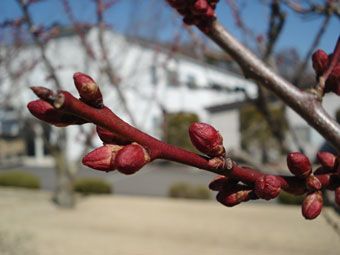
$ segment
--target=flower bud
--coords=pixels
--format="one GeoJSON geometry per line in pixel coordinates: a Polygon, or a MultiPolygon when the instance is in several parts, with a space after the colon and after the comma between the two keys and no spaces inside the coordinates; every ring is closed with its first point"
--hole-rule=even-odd
{"type": "Polygon", "coordinates": [[[313,53],[312,58],[312,62],[313,68],[318,76],[320,76],[326,71],[328,64],[328,57],[327,53],[322,50],[319,49],[313,53]]]}
{"type": "Polygon", "coordinates": [[[150,157],[146,150],[140,145],[136,143],[132,143],[134,144],[127,145],[122,148],[117,154],[115,162],[118,170],[119,171],[124,174],[129,175],[134,173],[141,169],[144,165],[150,161],[150,157]]]}
{"type": "Polygon", "coordinates": [[[216,196],[216,200],[222,204],[228,207],[232,207],[241,203],[241,202],[245,202],[251,199],[252,197],[252,190],[246,189],[243,187],[238,186],[238,187],[233,190],[227,191],[223,191],[219,192],[216,196]]]}
{"type": "Polygon", "coordinates": [[[309,175],[306,179],[306,186],[308,190],[313,191],[321,190],[322,186],[322,185],[318,178],[313,175],[309,175]]]}
{"type": "Polygon", "coordinates": [[[116,145],[104,145],[92,151],[85,156],[83,158],[82,163],[87,166],[94,169],[109,172],[107,171],[112,171],[116,169],[115,160],[118,150],[119,152],[122,148],[123,147],[116,145]]]}
{"type": "Polygon", "coordinates": [[[324,167],[328,169],[333,169],[335,165],[336,156],[331,153],[327,152],[326,152],[321,151],[317,153],[317,158],[319,163],[324,167]]]}
{"type": "Polygon", "coordinates": [[[205,14],[209,6],[207,0],[196,0],[193,6],[192,7],[192,12],[195,14],[205,14]]]}
{"type": "Polygon", "coordinates": [[[287,164],[289,169],[291,173],[298,177],[302,178],[306,178],[309,174],[310,175],[312,171],[312,167],[308,157],[303,154],[299,152],[292,152],[287,155],[287,164]]]}
{"type": "Polygon", "coordinates": [[[97,125],[96,130],[99,137],[103,142],[103,143],[108,144],[126,145],[131,143],[131,142],[119,135],[113,132],[103,128],[97,125]]]}
{"type": "Polygon", "coordinates": [[[313,219],[317,217],[321,212],[323,205],[323,201],[322,194],[319,190],[318,192],[314,192],[307,195],[304,199],[302,205],[302,212],[303,216],[307,219],[313,219]]]}
{"type": "Polygon", "coordinates": [[[96,83],[91,77],[85,74],[78,72],[73,75],[74,83],[79,93],[81,100],[90,105],[97,108],[102,108],[103,106],[103,100],[101,92],[98,85],[96,83]]]}
{"type": "Polygon", "coordinates": [[[229,178],[225,176],[220,175],[213,179],[214,180],[210,182],[209,186],[208,186],[210,190],[216,191],[220,191],[228,184],[229,178]]]}
{"type": "Polygon", "coordinates": [[[318,167],[314,172],[314,175],[318,175],[327,174],[333,171],[329,170],[331,169],[326,168],[321,166],[322,167],[318,167]]]}
{"type": "Polygon", "coordinates": [[[216,156],[220,156],[224,154],[225,150],[223,146],[223,140],[221,136],[217,130],[209,124],[201,123],[196,122],[196,123],[191,124],[189,128],[189,133],[192,144],[200,151],[208,155],[213,157],[216,156]]]}
{"type": "Polygon", "coordinates": [[[264,175],[256,180],[255,185],[255,192],[258,197],[263,199],[268,200],[275,198],[278,196],[281,190],[281,184],[279,180],[276,176],[270,175],[264,175]]]}
{"type": "Polygon", "coordinates": [[[339,207],[340,205],[340,187],[337,187],[335,190],[335,202],[339,207]]]}
{"type": "Polygon", "coordinates": [[[339,64],[337,65],[336,65],[330,74],[327,80],[326,79],[325,88],[325,92],[332,92],[338,95],[340,95],[340,64],[339,64]]]}
{"type": "Polygon", "coordinates": [[[207,11],[206,9],[205,16],[208,18],[214,18],[216,14],[215,13],[214,8],[213,8],[209,6],[208,5],[207,11]]]}
{"type": "Polygon", "coordinates": [[[28,103],[27,107],[31,114],[37,118],[50,124],[54,125],[58,127],[63,127],[74,124],[83,124],[88,122],[76,116],[69,114],[67,114],[63,113],[56,109],[50,104],[49,103],[39,99],[39,100],[32,101],[28,103]]]}
{"type": "Polygon", "coordinates": [[[51,90],[47,88],[38,86],[35,86],[31,87],[31,89],[34,93],[36,96],[45,101],[48,102],[55,97],[55,93],[51,90]]]}

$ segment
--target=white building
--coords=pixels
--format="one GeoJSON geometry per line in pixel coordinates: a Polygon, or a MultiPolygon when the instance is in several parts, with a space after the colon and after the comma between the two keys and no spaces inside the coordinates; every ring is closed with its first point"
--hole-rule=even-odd
{"type": "MultiPolygon", "coordinates": [[[[202,121],[208,122],[216,126],[222,133],[229,148],[238,148],[240,139],[237,104],[245,100],[245,95],[242,90],[252,97],[256,97],[256,88],[253,83],[227,71],[181,54],[172,52],[168,49],[152,43],[147,43],[140,40],[133,40],[112,32],[106,32],[105,39],[109,54],[109,58],[121,82],[119,85],[127,100],[129,108],[138,127],[148,133],[157,137],[161,137],[160,129],[163,119],[162,108],[169,112],[189,112],[196,113],[202,121]],[[228,112],[224,112],[222,117],[218,114],[211,114],[211,106],[226,104],[232,106],[228,112]]],[[[52,40],[47,46],[47,55],[57,70],[57,74],[64,88],[76,94],[72,78],[73,73],[80,71],[91,75],[100,86],[104,96],[104,103],[126,121],[130,121],[124,111],[119,100],[114,86],[110,86],[106,77],[101,70],[103,66],[99,53],[95,61],[88,57],[77,36],[68,36],[52,40]]],[[[34,100],[35,96],[27,87],[32,86],[44,86],[53,88],[53,83],[45,77],[48,76],[43,62],[40,61],[32,70],[17,81],[20,87],[14,99],[13,105],[29,114],[25,106],[30,100],[34,100]]],[[[78,127],[68,127],[69,139],[67,149],[72,160],[77,158],[82,150],[78,127]]],[[[24,60],[29,61],[39,59],[40,51],[32,45],[22,52],[12,65],[20,64],[24,60]]],[[[100,52],[97,31],[92,29],[87,35],[89,42],[95,53],[100,52]]],[[[11,79],[6,79],[1,88],[6,91],[13,88],[11,79]]],[[[42,148],[36,150],[41,154],[42,148]]]]}

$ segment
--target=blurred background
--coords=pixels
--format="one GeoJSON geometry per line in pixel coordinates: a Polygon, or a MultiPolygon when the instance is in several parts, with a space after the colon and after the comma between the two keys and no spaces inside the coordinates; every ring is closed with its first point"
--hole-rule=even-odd
{"type": "MultiPolygon", "coordinates": [[[[302,151],[313,160],[318,149],[336,152],[317,132],[273,95],[245,77],[235,62],[195,28],[183,24],[181,18],[165,1],[154,0],[4,0],[0,2],[0,247],[0,254],[94,254],[98,252],[112,254],[199,254],[205,252],[222,255],[227,251],[240,254],[251,253],[333,254],[339,247],[339,218],[331,208],[325,210],[324,216],[314,222],[303,222],[299,207],[283,205],[301,203],[301,199],[284,194],[270,204],[254,203],[231,209],[225,208],[212,201],[214,194],[206,187],[214,175],[197,169],[165,161],[155,161],[133,176],[125,176],[117,172],[103,173],[85,167],[80,163],[83,156],[101,144],[93,125],[73,126],[61,129],[46,124],[34,118],[25,107],[35,97],[28,87],[37,86],[68,90],[77,95],[71,78],[74,72],[85,72],[95,79],[103,92],[105,104],[126,121],[144,131],[166,142],[194,151],[187,134],[187,128],[192,122],[199,121],[210,123],[219,130],[229,153],[239,162],[273,173],[288,173],[284,158],[288,151],[302,151]],[[321,237],[315,241],[315,234],[321,237]]],[[[301,89],[309,89],[317,83],[311,65],[311,55],[318,47],[331,54],[339,37],[340,3],[336,0],[316,1],[225,0],[218,3],[217,16],[221,23],[236,37],[277,72],[301,89]]],[[[331,93],[326,95],[322,103],[329,114],[340,121],[340,100],[331,93]]]]}

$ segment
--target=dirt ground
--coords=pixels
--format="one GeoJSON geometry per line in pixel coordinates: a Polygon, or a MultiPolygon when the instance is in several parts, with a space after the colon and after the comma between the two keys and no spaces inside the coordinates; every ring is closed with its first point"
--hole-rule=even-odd
{"type": "MultiPolygon", "coordinates": [[[[340,254],[340,238],[332,228],[326,222],[325,217],[321,216],[316,220],[312,221],[303,220],[299,207],[262,204],[247,204],[231,208],[226,208],[213,201],[194,201],[122,196],[93,196],[80,199],[75,210],[64,210],[56,208],[49,202],[50,194],[45,192],[37,192],[24,190],[0,189],[0,255],[7,255],[79,255],[101,255],[105,254],[134,255],[149,254],[166,255],[231,254],[235,255],[242,254],[262,255],[271,254],[311,254],[336,255],[340,254]]],[[[329,209],[325,212],[340,226],[340,218],[329,209]]]]}

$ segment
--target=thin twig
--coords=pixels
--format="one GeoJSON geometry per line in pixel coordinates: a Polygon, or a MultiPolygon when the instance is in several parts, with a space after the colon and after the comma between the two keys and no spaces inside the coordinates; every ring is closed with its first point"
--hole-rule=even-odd
{"type": "Polygon", "coordinates": [[[314,39],[312,44],[309,49],[302,63],[296,71],[296,72],[293,79],[293,84],[299,85],[303,77],[303,75],[309,62],[311,58],[312,53],[314,52],[316,48],[319,44],[329,24],[331,17],[330,15],[326,15],[314,39]]]}
{"type": "Polygon", "coordinates": [[[58,78],[57,77],[56,72],[54,67],[48,58],[47,58],[45,45],[41,42],[38,34],[34,33],[35,29],[34,23],[32,18],[28,10],[28,5],[25,3],[28,1],[22,0],[18,0],[19,6],[20,6],[24,16],[24,18],[28,26],[30,32],[35,44],[40,50],[42,59],[47,69],[51,79],[53,80],[55,85],[57,89],[61,89],[62,87],[60,82],[58,78]]]}
{"type": "Polygon", "coordinates": [[[119,98],[123,106],[124,110],[128,116],[131,122],[134,126],[136,126],[136,122],[133,115],[130,110],[128,106],[128,104],[124,94],[119,86],[119,83],[113,67],[108,57],[108,53],[104,40],[105,27],[104,16],[104,11],[105,7],[103,2],[102,0],[98,0],[96,1],[97,7],[97,17],[98,35],[98,39],[101,51],[102,58],[105,64],[104,70],[110,82],[115,88],[117,92],[119,98]]]}

